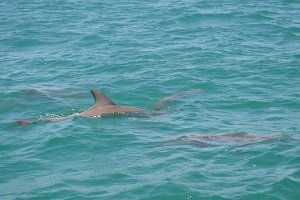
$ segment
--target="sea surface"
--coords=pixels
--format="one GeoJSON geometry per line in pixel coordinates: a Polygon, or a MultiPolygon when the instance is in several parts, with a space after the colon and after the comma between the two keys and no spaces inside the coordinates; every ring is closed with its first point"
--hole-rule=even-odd
{"type": "Polygon", "coordinates": [[[101,0],[14,0],[0,0],[0,200],[29,199],[48,199],[189,200],[300,200],[300,2],[296,0],[267,0],[263,1],[221,0],[101,0]],[[160,115],[83,118],[79,117],[59,122],[34,124],[30,126],[19,127],[16,119],[36,120],[42,118],[65,116],[83,111],[93,105],[93,98],[89,91],[94,88],[100,90],[118,104],[132,106],[151,111],[155,102],[178,92],[191,91],[169,101],[160,115]]]}

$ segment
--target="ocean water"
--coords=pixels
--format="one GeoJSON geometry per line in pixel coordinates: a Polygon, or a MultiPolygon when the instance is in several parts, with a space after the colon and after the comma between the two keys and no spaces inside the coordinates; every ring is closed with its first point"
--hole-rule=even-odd
{"type": "Polygon", "coordinates": [[[254,199],[275,200],[300,200],[300,11],[300,3],[296,0],[237,1],[231,0],[151,0],[147,1],[131,0],[104,1],[60,0],[19,0],[13,1],[1,0],[0,8],[0,199],[124,199],[171,200],[250,200],[254,199]],[[16,122],[16,118],[34,119],[67,115],[85,110],[93,104],[93,99],[89,91],[93,88],[101,90],[116,103],[151,110],[156,101],[177,92],[201,90],[201,93],[192,93],[173,100],[161,115],[142,117],[133,116],[86,118],[79,117],[55,123],[41,123],[19,128],[16,122]]]}

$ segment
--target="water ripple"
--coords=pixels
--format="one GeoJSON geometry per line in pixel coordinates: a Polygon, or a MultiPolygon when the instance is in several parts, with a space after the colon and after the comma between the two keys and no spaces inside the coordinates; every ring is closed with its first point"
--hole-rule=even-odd
{"type": "Polygon", "coordinates": [[[299,21],[299,3],[295,1],[282,1],[274,0],[245,2],[241,1],[172,1],[94,1],[31,1],[18,0],[13,2],[0,1],[0,65],[1,69],[0,78],[0,151],[0,199],[28,199],[32,198],[53,199],[221,199],[297,199],[299,195],[299,119],[300,78],[299,21]],[[63,122],[37,124],[20,129],[15,122],[16,118],[34,119],[52,116],[65,116],[89,108],[94,102],[89,90],[93,88],[100,89],[117,103],[151,110],[158,100],[182,91],[205,90],[200,94],[191,94],[175,100],[168,106],[164,114],[145,118],[130,117],[89,119],[77,117],[63,122]],[[260,137],[270,137],[275,139],[246,141],[251,134],[260,137]],[[231,136],[226,139],[219,139],[215,134],[231,136]],[[196,137],[190,133],[198,133],[196,137]]]}

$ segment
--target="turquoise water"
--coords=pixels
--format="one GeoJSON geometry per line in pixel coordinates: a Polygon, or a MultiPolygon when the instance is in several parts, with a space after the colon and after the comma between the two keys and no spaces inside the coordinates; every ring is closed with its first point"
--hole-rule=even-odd
{"type": "Polygon", "coordinates": [[[0,68],[0,199],[114,199],[189,200],[202,199],[212,200],[235,199],[300,200],[300,86],[300,1],[285,0],[249,1],[197,0],[179,1],[172,0],[128,1],[82,1],[78,0],[10,1],[0,1],[0,68]],[[162,115],[143,117],[77,118],[55,123],[42,123],[18,129],[14,118],[33,119],[66,115],[82,111],[92,105],[93,100],[89,90],[93,88],[101,90],[117,103],[151,110],[156,101],[177,92],[202,89],[204,93],[188,95],[173,101],[162,115]],[[198,137],[224,133],[245,139],[239,140],[217,138],[204,142],[198,137]],[[247,137],[252,135],[259,139],[247,141],[247,137]],[[273,138],[266,141],[263,137],[273,138]]]}

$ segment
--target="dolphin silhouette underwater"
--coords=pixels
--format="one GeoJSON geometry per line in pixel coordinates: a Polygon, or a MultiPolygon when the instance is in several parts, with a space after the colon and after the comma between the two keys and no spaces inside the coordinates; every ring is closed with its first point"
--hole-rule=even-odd
{"type": "Polygon", "coordinates": [[[265,142],[270,141],[270,142],[278,140],[288,140],[290,136],[263,135],[247,133],[230,133],[212,134],[192,133],[182,136],[178,137],[174,139],[168,140],[161,142],[162,145],[174,145],[178,146],[179,145],[189,145],[197,147],[212,147],[224,145],[244,145],[262,142],[265,142]]]}
{"type": "Polygon", "coordinates": [[[111,116],[134,115],[139,115],[144,116],[161,114],[166,105],[173,100],[180,97],[190,94],[194,94],[202,92],[201,90],[195,90],[180,92],[174,94],[168,97],[166,97],[160,100],[154,105],[154,109],[150,112],[139,108],[127,106],[122,106],[118,105],[111,100],[102,92],[95,89],[92,89],[90,92],[92,93],[94,100],[94,105],[90,108],[80,113],[75,113],[67,116],[57,117],[43,118],[31,121],[24,119],[16,119],[20,127],[31,125],[40,122],[55,122],[70,119],[76,117],[102,117],[111,116]]]}

